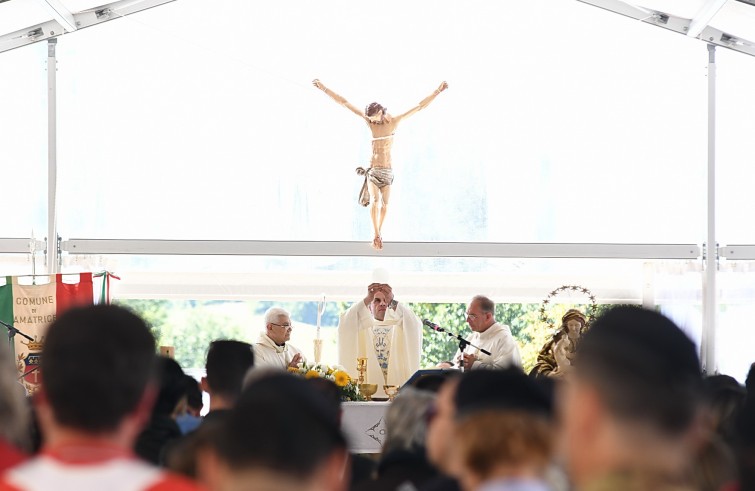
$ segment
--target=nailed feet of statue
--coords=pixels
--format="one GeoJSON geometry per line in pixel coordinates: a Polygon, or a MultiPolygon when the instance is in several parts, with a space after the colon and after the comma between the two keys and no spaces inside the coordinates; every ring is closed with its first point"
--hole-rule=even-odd
{"type": "Polygon", "coordinates": [[[383,248],[382,238],[378,235],[376,235],[372,243],[372,247],[377,250],[382,250],[383,248]]]}

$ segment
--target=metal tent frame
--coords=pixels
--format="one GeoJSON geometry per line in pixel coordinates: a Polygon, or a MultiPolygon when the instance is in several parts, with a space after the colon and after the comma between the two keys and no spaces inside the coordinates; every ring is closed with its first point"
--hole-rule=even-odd
{"type": "MultiPolygon", "coordinates": [[[[717,302],[716,291],[716,271],[720,257],[735,260],[755,260],[755,245],[711,246],[718,243],[715,231],[716,205],[715,197],[716,91],[715,49],[721,47],[755,57],[755,43],[733,33],[725,32],[710,25],[711,21],[727,0],[706,0],[695,17],[689,18],[638,6],[619,0],[577,0],[583,3],[706,42],[708,52],[708,188],[707,231],[703,247],[696,244],[616,244],[582,243],[549,244],[539,243],[441,243],[407,242],[389,243],[381,253],[365,250],[364,244],[355,242],[164,240],[107,240],[83,238],[60,240],[56,219],[57,167],[56,86],[56,41],[59,36],[168,3],[174,0],[122,0],[78,12],[71,12],[58,0],[38,0],[49,11],[52,19],[0,36],[0,53],[42,41],[48,42],[47,70],[48,74],[48,240],[12,238],[0,239],[0,254],[25,254],[45,251],[48,273],[59,271],[61,254],[203,255],[286,256],[372,256],[395,257],[540,258],[663,259],[704,260],[705,269],[703,281],[704,307],[702,357],[704,368],[715,370],[715,334],[717,302]]],[[[729,0],[749,4],[748,0],[729,0]]]]}

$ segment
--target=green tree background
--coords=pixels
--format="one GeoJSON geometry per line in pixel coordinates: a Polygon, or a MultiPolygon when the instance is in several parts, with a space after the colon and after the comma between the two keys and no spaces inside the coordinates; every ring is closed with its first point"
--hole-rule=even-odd
{"type": "MultiPolygon", "coordinates": [[[[237,339],[249,342],[254,342],[251,324],[272,305],[281,306],[289,311],[294,322],[316,324],[317,302],[290,302],[286,303],[221,301],[120,300],[115,302],[131,309],[143,317],[149,326],[159,345],[175,346],[176,350],[176,360],[184,367],[203,367],[207,349],[211,341],[218,339],[237,339]]],[[[554,333],[539,318],[540,304],[501,303],[496,305],[495,316],[498,322],[508,325],[519,345],[525,371],[529,371],[534,365],[540,350],[554,333]]],[[[427,319],[462,337],[467,337],[471,332],[465,319],[466,303],[409,303],[408,305],[420,319],[427,319]]],[[[433,367],[442,361],[452,360],[458,348],[457,340],[447,335],[424,328],[421,366],[427,368],[433,367]]],[[[321,324],[325,328],[335,328],[339,317],[352,304],[344,302],[328,302],[321,324]]],[[[545,313],[558,327],[562,315],[570,308],[577,308],[586,313],[589,306],[576,304],[554,304],[545,313]]],[[[598,305],[597,316],[608,309],[611,305],[598,305]]]]}
{"type": "Polygon", "coordinates": [[[175,346],[175,360],[183,367],[204,367],[207,349],[212,341],[218,339],[234,339],[251,342],[251,334],[241,318],[221,312],[214,308],[219,303],[211,301],[128,300],[121,300],[116,302],[132,310],[144,318],[155,338],[158,346],[175,346]]]}
{"type": "MultiPolygon", "coordinates": [[[[539,304],[496,304],[495,317],[497,321],[510,327],[513,335],[519,345],[525,370],[529,370],[533,366],[540,348],[551,334],[538,320],[539,304]]],[[[422,319],[428,319],[452,333],[467,337],[471,332],[466,322],[466,304],[461,303],[447,304],[415,303],[408,306],[422,319]]],[[[423,366],[431,367],[442,361],[451,361],[458,349],[458,341],[454,338],[450,337],[446,334],[426,329],[423,338],[423,366]]]]}

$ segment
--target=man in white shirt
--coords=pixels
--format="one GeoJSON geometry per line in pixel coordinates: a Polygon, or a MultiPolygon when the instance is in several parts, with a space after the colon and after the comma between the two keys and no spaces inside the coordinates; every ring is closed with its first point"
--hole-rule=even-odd
{"type": "Polygon", "coordinates": [[[363,300],[355,302],[340,318],[338,329],[339,364],[354,378],[358,377],[357,366],[357,358],[363,357],[367,359],[366,383],[378,384],[377,397],[383,397],[383,385],[394,385],[399,387],[419,369],[422,340],[422,324],[418,317],[408,308],[394,299],[392,288],[388,284],[373,283],[367,287],[367,295],[363,300]]]}
{"type": "Polygon", "coordinates": [[[285,369],[292,367],[297,367],[299,363],[306,363],[304,356],[298,348],[288,343],[292,330],[292,325],[289,313],[282,308],[272,307],[265,314],[266,329],[260,335],[254,346],[254,368],[265,367],[285,369]]]}
{"type": "Polygon", "coordinates": [[[41,490],[200,491],[200,487],[185,479],[168,473],[137,458],[131,449],[149,416],[160,384],[156,377],[156,353],[155,341],[143,320],[121,307],[103,304],[93,306],[73,308],[56,318],[47,331],[41,359],[41,387],[34,402],[44,441],[42,451],[34,458],[10,470],[0,478],[0,491],[30,491],[41,490]]]}
{"type": "Polygon", "coordinates": [[[464,370],[505,368],[513,365],[521,368],[522,364],[518,346],[511,333],[510,328],[495,321],[494,314],[495,305],[493,301],[481,294],[473,298],[467,309],[467,322],[474,333],[466,339],[470,343],[462,353],[458,351],[454,359],[457,364],[463,364],[464,370]],[[480,348],[489,351],[490,355],[481,352],[480,348]]]}

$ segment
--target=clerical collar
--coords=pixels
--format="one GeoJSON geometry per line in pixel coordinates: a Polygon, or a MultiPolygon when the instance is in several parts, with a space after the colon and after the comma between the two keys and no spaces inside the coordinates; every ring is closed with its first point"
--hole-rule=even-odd
{"type": "Polygon", "coordinates": [[[496,322],[489,327],[483,332],[480,333],[480,339],[485,338],[493,336],[497,334],[498,328],[498,323],[496,322]]]}
{"type": "Polygon", "coordinates": [[[272,349],[279,353],[283,353],[287,351],[287,347],[285,344],[281,345],[278,344],[271,338],[265,333],[260,333],[260,344],[267,346],[272,349]]]}

